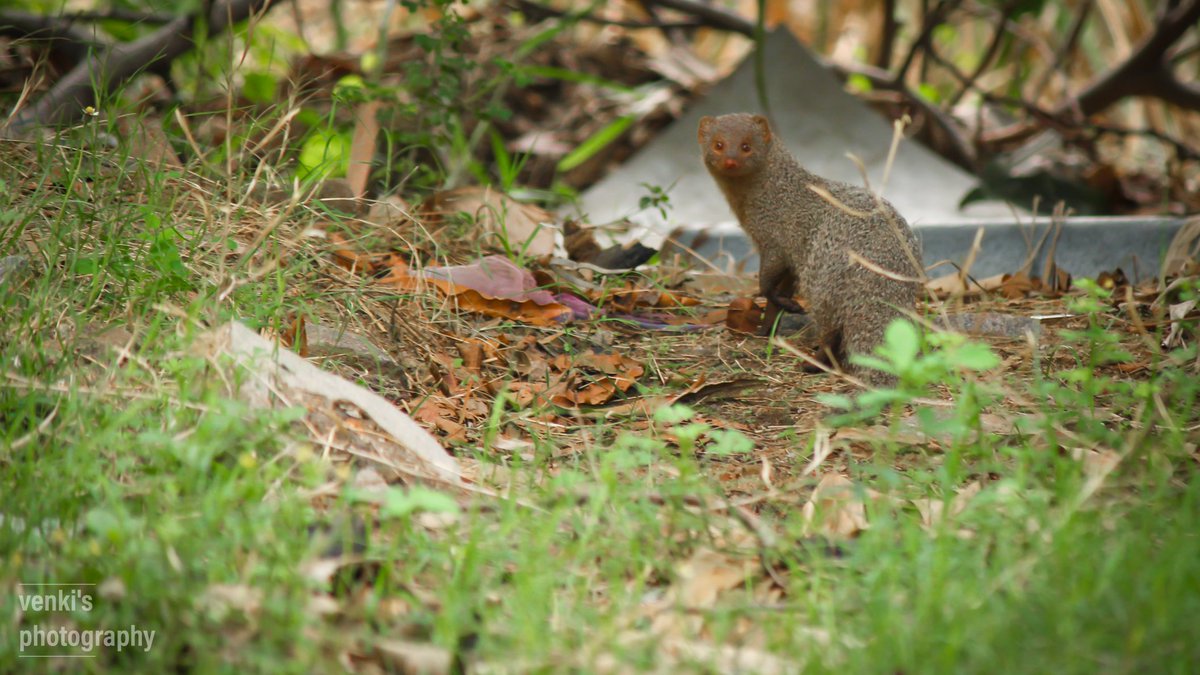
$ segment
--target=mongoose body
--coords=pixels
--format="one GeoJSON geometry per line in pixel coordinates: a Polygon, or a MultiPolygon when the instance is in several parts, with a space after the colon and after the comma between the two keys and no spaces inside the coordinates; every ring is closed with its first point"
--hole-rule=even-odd
{"type": "MultiPolygon", "coordinates": [[[[768,301],[767,319],[773,321],[780,310],[801,311],[793,296],[797,291],[805,297],[822,346],[838,359],[849,353],[868,353],[881,342],[887,324],[915,306],[920,284],[888,277],[851,259],[850,251],[895,276],[912,279],[920,276],[914,262],[919,260],[919,245],[905,220],[891,205],[864,188],[822,178],[802,168],[773,133],[766,117],[741,113],[701,119],[698,138],[706,165],[742,226],[754,242],[761,256],[759,291],[768,301]]],[[[888,377],[865,372],[874,383],[888,383],[888,377]]]]}

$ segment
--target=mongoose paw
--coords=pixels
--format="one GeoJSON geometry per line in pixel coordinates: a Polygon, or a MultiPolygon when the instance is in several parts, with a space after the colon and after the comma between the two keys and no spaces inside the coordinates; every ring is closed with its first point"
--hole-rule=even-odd
{"type": "Polygon", "coordinates": [[[804,308],[792,298],[778,295],[768,296],[768,300],[779,308],[789,313],[800,314],[806,313],[804,308]]]}

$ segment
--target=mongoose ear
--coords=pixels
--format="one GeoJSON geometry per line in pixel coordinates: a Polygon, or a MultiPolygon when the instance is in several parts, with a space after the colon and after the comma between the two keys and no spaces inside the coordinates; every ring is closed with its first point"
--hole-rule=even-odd
{"type": "Polygon", "coordinates": [[[765,116],[761,115],[754,115],[752,119],[755,124],[759,127],[763,135],[764,141],[770,141],[772,137],[772,134],[769,122],[765,116]]]}
{"type": "Polygon", "coordinates": [[[704,143],[708,134],[709,129],[714,120],[714,118],[710,116],[704,116],[699,120],[698,135],[698,140],[702,143],[704,143]]]}

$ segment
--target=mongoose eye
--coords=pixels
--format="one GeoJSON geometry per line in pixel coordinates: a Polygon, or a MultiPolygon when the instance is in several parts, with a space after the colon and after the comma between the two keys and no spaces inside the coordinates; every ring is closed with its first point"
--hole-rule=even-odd
{"type": "Polygon", "coordinates": [[[714,141],[714,149],[720,151],[718,150],[723,150],[724,146],[724,143],[720,141],[716,141],[715,143],[714,141]]]}
{"type": "Polygon", "coordinates": [[[744,143],[741,145],[741,149],[743,153],[748,153],[751,151],[751,147],[749,143],[744,143]]]}

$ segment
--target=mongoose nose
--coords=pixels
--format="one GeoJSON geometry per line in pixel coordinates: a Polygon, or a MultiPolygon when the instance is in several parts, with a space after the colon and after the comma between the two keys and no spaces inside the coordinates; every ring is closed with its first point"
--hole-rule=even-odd
{"type": "Polygon", "coordinates": [[[723,168],[727,170],[731,170],[736,169],[738,165],[737,161],[733,159],[728,158],[723,161],[723,168]]]}

